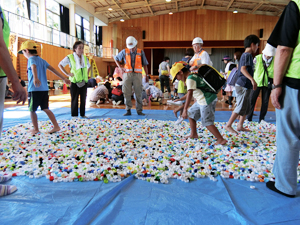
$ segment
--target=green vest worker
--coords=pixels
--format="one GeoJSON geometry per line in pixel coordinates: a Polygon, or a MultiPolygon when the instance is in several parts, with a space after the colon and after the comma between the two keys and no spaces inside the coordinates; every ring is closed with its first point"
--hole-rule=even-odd
{"type": "Polygon", "coordinates": [[[273,83],[274,69],[274,58],[276,50],[275,48],[268,44],[266,44],[264,51],[263,49],[263,54],[257,55],[254,60],[255,65],[255,69],[253,78],[257,84],[257,88],[256,90],[252,90],[251,97],[251,107],[250,112],[247,116],[248,121],[252,121],[253,114],[256,102],[259,95],[260,91],[262,92],[262,98],[261,109],[259,118],[259,122],[260,122],[265,119],[266,114],[268,109],[269,98],[271,93],[271,84],[273,83]]]}
{"type": "Polygon", "coordinates": [[[85,115],[85,109],[87,89],[88,75],[91,68],[86,56],[83,55],[84,45],[82,41],[76,41],[73,46],[73,53],[67,56],[60,62],[58,66],[65,75],[69,76],[71,83],[70,89],[71,99],[71,113],[72,117],[78,117],[78,98],[80,95],[80,116],[83,118],[87,118],[85,115]],[[69,73],[63,68],[68,64],[72,72],[69,73]]]}
{"type": "Polygon", "coordinates": [[[300,0],[293,0],[287,5],[268,40],[269,44],[277,48],[274,65],[274,76],[271,97],[272,103],[276,109],[276,139],[277,149],[275,161],[273,167],[273,173],[275,177],[275,181],[266,182],[266,186],[273,191],[288,197],[295,197],[297,190],[297,169],[299,161],[300,139],[300,53],[300,0]]]}

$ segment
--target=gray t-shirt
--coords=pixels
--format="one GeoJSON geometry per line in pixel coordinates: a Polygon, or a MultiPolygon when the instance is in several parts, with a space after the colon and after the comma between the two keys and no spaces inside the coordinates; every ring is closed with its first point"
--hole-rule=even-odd
{"type": "Polygon", "coordinates": [[[167,67],[168,66],[169,66],[168,62],[164,61],[160,63],[159,67],[160,73],[159,71],[159,76],[161,76],[161,70],[168,70],[167,67]]]}

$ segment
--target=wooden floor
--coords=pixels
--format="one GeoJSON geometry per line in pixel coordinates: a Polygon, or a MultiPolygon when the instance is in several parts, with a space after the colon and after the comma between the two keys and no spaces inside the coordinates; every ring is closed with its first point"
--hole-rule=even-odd
{"type": "MultiPolygon", "coordinates": [[[[65,93],[64,94],[62,90],[50,90],[49,93],[50,97],[49,98],[49,106],[63,107],[70,107],[71,105],[71,100],[69,91],[69,89],[67,93],[65,93]]],[[[168,105],[166,103],[168,99],[164,99],[162,105],[156,106],[158,105],[152,106],[154,105],[143,106],[143,109],[148,110],[172,110],[176,108],[178,106],[168,105]]],[[[108,104],[103,104],[97,105],[88,101],[87,102],[86,107],[89,108],[112,108],[125,109],[125,105],[114,106],[111,102],[108,104]]],[[[224,102],[218,101],[216,105],[216,111],[231,111],[234,109],[229,109],[228,105],[224,102]]],[[[5,103],[5,108],[13,107],[18,106],[15,102],[9,99],[6,99],[4,105],[5,103]]],[[[260,109],[261,103],[261,99],[259,96],[256,106],[255,111],[259,111],[260,109]]],[[[270,100],[269,102],[268,109],[270,111],[275,111],[275,109],[272,104],[270,100]]],[[[135,108],[135,101],[136,100],[132,99],[133,108],[135,108]]],[[[220,100],[222,99],[221,94],[220,92],[218,95],[218,99],[220,100]]],[[[28,105],[28,102],[26,102],[25,105],[28,105]]]]}

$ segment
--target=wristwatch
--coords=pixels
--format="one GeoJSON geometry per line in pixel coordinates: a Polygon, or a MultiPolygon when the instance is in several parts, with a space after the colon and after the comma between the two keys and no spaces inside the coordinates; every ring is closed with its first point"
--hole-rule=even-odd
{"type": "Polygon", "coordinates": [[[276,85],[272,84],[272,90],[277,88],[282,87],[282,84],[280,84],[276,85]]]}

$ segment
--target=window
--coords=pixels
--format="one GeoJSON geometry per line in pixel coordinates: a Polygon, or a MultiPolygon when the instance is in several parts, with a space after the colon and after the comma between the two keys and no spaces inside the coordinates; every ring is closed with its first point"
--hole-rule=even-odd
{"type": "Polygon", "coordinates": [[[82,20],[81,16],[80,16],[77,14],[75,14],[75,18],[76,30],[76,37],[80,39],[82,39],[81,32],[82,20]]]}
{"type": "Polygon", "coordinates": [[[59,3],[58,3],[53,0],[46,0],[46,8],[47,26],[51,27],[55,29],[60,30],[60,10],[59,3]]]}
{"type": "Polygon", "coordinates": [[[84,40],[88,42],[90,42],[90,33],[89,28],[90,24],[89,21],[88,21],[85,19],[83,19],[84,36],[84,40]]]}
{"type": "Polygon", "coordinates": [[[31,20],[36,21],[34,22],[39,22],[39,14],[38,5],[38,1],[36,0],[31,0],[30,7],[31,20]]]}

